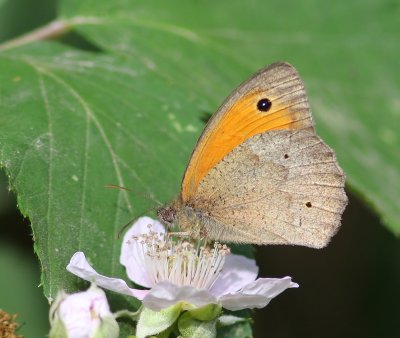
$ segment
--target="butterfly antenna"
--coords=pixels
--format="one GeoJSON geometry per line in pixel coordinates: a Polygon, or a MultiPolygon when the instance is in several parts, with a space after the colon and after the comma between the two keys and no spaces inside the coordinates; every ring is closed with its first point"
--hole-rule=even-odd
{"type": "Polygon", "coordinates": [[[118,231],[117,235],[117,239],[120,239],[122,234],[127,227],[135,220],[133,219],[132,219],[127,223],[118,231]]]}
{"type": "Polygon", "coordinates": [[[122,186],[110,184],[107,184],[104,186],[105,188],[116,189],[129,191],[133,191],[130,189],[122,186]]]}
{"type": "Polygon", "coordinates": [[[140,213],[139,215],[132,219],[127,223],[119,230],[117,235],[117,239],[120,239],[122,234],[130,224],[132,224],[133,221],[142,216],[149,213],[150,212],[154,212],[159,208],[157,207],[152,207],[140,213]]]}
{"type": "Polygon", "coordinates": [[[111,189],[123,190],[133,192],[136,196],[140,196],[144,199],[149,200],[156,203],[158,207],[153,207],[146,210],[139,215],[132,219],[128,222],[119,230],[117,235],[117,239],[120,239],[122,234],[126,229],[135,219],[144,215],[150,212],[156,211],[159,207],[163,205],[163,203],[158,200],[151,194],[150,193],[146,194],[142,194],[137,192],[133,190],[122,186],[112,184],[108,184],[103,187],[111,189]]]}

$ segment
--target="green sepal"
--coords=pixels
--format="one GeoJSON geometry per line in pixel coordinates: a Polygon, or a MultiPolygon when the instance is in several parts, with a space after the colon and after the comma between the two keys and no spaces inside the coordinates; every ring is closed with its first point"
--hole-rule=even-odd
{"type": "MultiPolygon", "coordinates": [[[[122,318],[127,318],[133,321],[138,321],[140,317],[143,307],[140,307],[138,311],[134,312],[127,310],[122,310],[118,311],[113,314],[115,319],[122,318]]],[[[128,338],[130,338],[129,336],[128,338]]]]}
{"type": "Polygon", "coordinates": [[[115,316],[109,315],[111,316],[103,317],[101,321],[101,325],[98,328],[95,333],[91,338],[118,338],[119,336],[119,326],[114,317],[115,316]]]}
{"type": "Polygon", "coordinates": [[[170,337],[171,334],[174,329],[175,325],[173,325],[171,326],[165,330],[155,336],[158,338],[166,338],[170,337]]]}
{"type": "Polygon", "coordinates": [[[178,303],[168,308],[164,309],[160,311],[154,311],[147,308],[143,308],[142,312],[141,312],[137,327],[136,336],[139,338],[144,338],[147,336],[156,335],[164,331],[173,325],[178,318],[182,310],[182,303],[178,303]]]}
{"type": "Polygon", "coordinates": [[[65,327],[62,321],[58,318],[52,322],[51,329],[49,334],[49,338],[68,338],[68,335],[65,327]]]}
{"type": "Polygon", "coordinates": [[[180,333],[183,338],[215,338],[217,333],[216,327],[217,319],[209,320],[211,321],[206,321],[198,320],[192,317],[190,312],[186,312],[178,319],[178,328],[180,333]]]}
{"type": "Polygon", "coordinates": [[[210,321],[214,319],[220,315],[221,311],[221,306],[217,304],[209,304],[199,308],[187,310],[194,319],[202,321],[210,321]]]}
{"type": "Polygon", "coordinates": [[[230,326],[238,323],[243,322],[249,321],[249,319],[232,315],[221,315],[218,319],[218,324],[222,327],[230,326]]]}

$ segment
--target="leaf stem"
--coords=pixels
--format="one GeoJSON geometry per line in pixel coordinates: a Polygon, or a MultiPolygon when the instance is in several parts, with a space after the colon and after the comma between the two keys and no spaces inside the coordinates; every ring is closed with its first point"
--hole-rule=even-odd
{"type": "Polygon", "coordinates": [[[0,52],[11,49],[31,43],[37,41],[52,39],[56,38],[70,31],[74,26],[84,24],[95,24],[100,22],[101,20],[94,18],[89,18],[79,17],[71,20],[66,21],[62,20],[57,20],[53,21],[46,25],[16,38],[12,39],[0,44],[0,52]]]}
{"type": "Polygon", "coordinates": [[[53,21],[47,25],[30,32],[14,39],[12,39],[0,45],[0,51],[2,51],[18,47],[35,41],[44,40],[57,37],[65,33],[69,30],[70,26],[67,26],[65,22],[59,21],[53,21]]]}

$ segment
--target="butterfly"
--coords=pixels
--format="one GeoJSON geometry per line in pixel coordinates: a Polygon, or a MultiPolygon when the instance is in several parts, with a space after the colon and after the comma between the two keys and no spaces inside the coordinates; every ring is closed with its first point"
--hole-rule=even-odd
{"type": "Polygon", "coordinates": [[[278,62],[260,70],[231,93],[208,122],[193,151],[184,175],[179,196],[169,204],[158,210],[158,218],[166,225],[178,224],[181,230],[193,238],[203,238],[227,242],[262,244],[279,244],[300,245],[317,248],[324,247],[339,228],[342,214],[347,204],[347,197],[344,190],[345,176],[332,149],[316,134],[305,87],[296,69],[288,63],[278,62]]]}

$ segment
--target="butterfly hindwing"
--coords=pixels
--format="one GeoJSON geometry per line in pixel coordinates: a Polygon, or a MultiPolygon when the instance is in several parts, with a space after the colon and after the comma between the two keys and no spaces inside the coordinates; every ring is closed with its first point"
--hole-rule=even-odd
{"type": "Polygon", "coordinates": [[[194,198],[190,202],[195,210],[207,210],[207,216],[203,215],[203,224],[209,228],[203,229],[209,238],[227,241],[266,244],[295,244],[313,247],[324,247],[340,225],[341,214],[348,201],[344,189],[344,176],[336,161],[333,151],[317,136],[310,130],[281,130],[269,132],[252,137],[231,152],[204,177],[194,198]]]}

